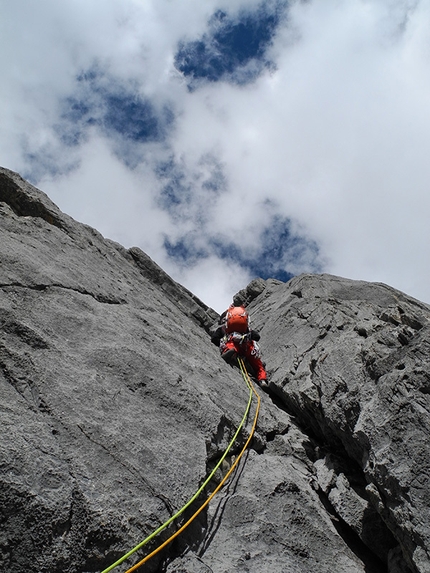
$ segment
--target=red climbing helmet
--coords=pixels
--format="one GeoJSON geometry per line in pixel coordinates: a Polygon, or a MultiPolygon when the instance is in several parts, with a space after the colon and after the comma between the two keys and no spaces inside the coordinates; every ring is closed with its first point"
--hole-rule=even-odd
{"type": "Polygon", "coordinates": [[[243,333],[247,333],[249,325],[248,323],[249,319],[248,311],[242,306],[237,306],[231,305],[227,311],[226,318],[226,332],[229,334],[233,332],[243,333]]]}

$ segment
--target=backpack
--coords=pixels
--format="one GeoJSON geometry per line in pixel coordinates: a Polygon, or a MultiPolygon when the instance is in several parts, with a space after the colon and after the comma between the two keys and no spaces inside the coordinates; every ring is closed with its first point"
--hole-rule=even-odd
{"type": "Polygon", "coordinates": [[[231,305],[227,311],[226,318],[225,329],[228,334],[235,332],[242,333],[244,334],[248,332],[249,325],[248,324],[248,313],[243,306],[236,307],[231,305]]]}

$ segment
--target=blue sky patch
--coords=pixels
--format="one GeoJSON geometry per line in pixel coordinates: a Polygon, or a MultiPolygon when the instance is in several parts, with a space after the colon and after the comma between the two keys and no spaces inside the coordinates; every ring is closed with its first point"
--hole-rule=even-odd
{"type": "Polygon", "coordinates": [[[266,51],[270,46],[287,5],[286,2],[274,1],[276,2],[264,2],[254,11],[241,11],[238,16],[232,17],[226,12],[219,10],[211,18],[208,25],[209,31],[197,40],[180,43],[175,59],[175,67],[189,79],[189,87],[195,87],[195,81],[205,81],[214,82],[224,79],[240,84],[244,84],[253,81],[261,72],[263,68],[275,65],[266,57],[266,51]]]}
{"type": "Polygon", "coordinates": [[[29,167],[26,174],[27,178],[35,184],[48,173],[52,175],[64,175],[74,170],[77,166],[76,160],[64,159],[64,149],[78,147],[87,141],[91,127],[95,127],[110,140],[114,152],[121,161],[130,168],[136,167],[142,160],[141,144],[165,142],[173,129],[174,119],[173,105],[158,106],[140,95],[138,88],[133,82],[120,82],[95,65],[77,76],[74,93],[60,101],[60,112],[58,121],[52,127],[57,139],[36,150],[25,140],[23,144],[23,152],[29,167]]]}
{"type": "Polygon", "coordinates": [[[163,122],[159,120],[151,103],[141,99],[131,94],[124,93],[122,94],[107,94],[104,99],[105,107],[106,110],[103,117],[103,128],[116,132],[126,139],[130,139],[135,142],[143,142],[160,140],[163,136],[163,122]]]}
{"type": "Polygon", "coordinates": [[[77,146],[86,141],[88,130],[91,126],[95,126],[102,130],[108,136],[117,138],[125,143],[146,143],[164,141],[167,137],[174,120],[174,112],[167,106],[158,108],[148,99],[143,98],[135,85],[120,83],[101,70],[95,68],[82,73],[77,77],[75,93],[62,101],[62,112],[58,124],[54,127],[60,140],[66,146],[77,146]]]}

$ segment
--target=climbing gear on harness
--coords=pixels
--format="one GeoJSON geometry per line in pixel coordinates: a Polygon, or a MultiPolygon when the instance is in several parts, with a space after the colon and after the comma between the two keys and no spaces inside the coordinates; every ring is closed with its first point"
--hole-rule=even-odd
{"type": "Polygon", "coordinates": [[[161,550],[182,532],[200,513],[209,503],[214,496],[219,491],[236,467],[247,448],[254,434],[258,418],[261,398],[254,388],[244,363],[242,359],[238,357],[238,361],[242,375],[248,387],[249,391],[248,403],[242,419],[233,437],[223,455],[203,484],[187,503],[174,515],[170,518],[155,531],[122,557],[100,573],[107,573],[119,565],[146,544],[169,525],[185,511],[200,495],[211,480],[225,459],[236,440],[249,414],[252,402],[253,396],[257,396],[257,404],[252,427],[248,437],[241,451],[224,477],[215,489],[201,506],[196,511],[187,522],[183,525],[163,543],[144,558],[124,573],[131,573],[137,569],[161,550]]]}
{"type": "Polygon", "coordinates": [[[239,343],[240,344],[242,344],[251,339],[250,333],[242,334],[238,332],[234,332],[227,337],[228,340],[232,340],[239,343]]]}

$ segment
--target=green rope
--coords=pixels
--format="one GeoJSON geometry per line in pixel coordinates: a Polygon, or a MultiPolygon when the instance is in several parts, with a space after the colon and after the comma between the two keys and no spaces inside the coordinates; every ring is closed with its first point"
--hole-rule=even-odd
{"type": "Polygon", "coordinates": [[[249,391],[249,396],[247,406],[241,422],[223,455],[203,484],[185,505],[176,513],[165,522],[157,529],[127,553],[107,568],[100,573],[108,573],[127,559],[165,529],[169,525],[183,513],[199,496],[207,486],[222,463],[225,459],[237,438],[248,416],[251,407],[253,392],[247,380],[249,391]]]}
{"type": "Polygon", "coordinates": [[[244,377],[249,388],[250,388],[257,398],[257,405],[251,430],[247,439],[241,451],[223,478],[213,491],[200,506],[190,518],[165,541],[149,554],[126,571],[125,573],[132,573],[138,569],[158,553],[170,543],[188,527],[200,513],[206,507],[221,488],[237,466],[252,439],[255,431],[259,413],[261,399],[254,389],[247,373],[245,367],[241,358],[238,359],[244,377]]]}

